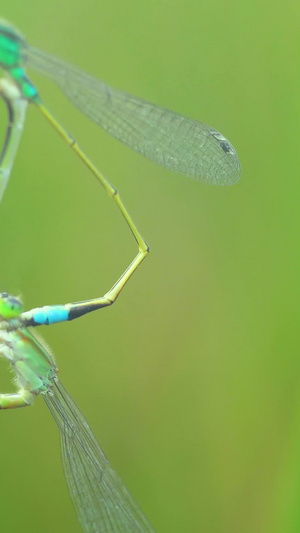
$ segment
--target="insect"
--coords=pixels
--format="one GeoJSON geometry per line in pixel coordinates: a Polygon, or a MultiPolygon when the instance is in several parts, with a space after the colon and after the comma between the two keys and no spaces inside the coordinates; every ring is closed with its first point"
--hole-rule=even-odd
{"type": "Polygon", "coordinates": [[[149,248],[124,205],[117,190],[99,171],[79,146],[75,140],[57,121],[44,104],[37,89],[27,76],[24,70],[26,66],[36,68],[56,82],[73,104],[87,116],[115,137],[146,157],[172,170],[211,184],[231,185],[239,179],[241,172],[241,166],[235,150],[223,135],[211,127],[112,88],[103,82],[70,65],[66,62],[29,45],[20,32],[7,22],[0,20],[0,66],[8,73],[10,90],[6,90],[6,100],[13,98],[12,94],[17,89],[19,100],[25,100],[35,105],[88,168],[114,201],[124,218],[138,245],[138,253],[121,277],[103,297],[78,303],[76,312],[85,313],[98,308],[113,304],[128,280],[149,252],[149,248]]]}
{"type": "Polygon", "coordinates": [[[63,463],[68,487],[82,527],[87,532],[153,532],[153,528],[123,483],[112,468],[81,412],[57,378],[57,368],[53,358],[41,342],[27,328],[75,319],[87,313],[113,304],[127,282],[149,252],[149,248],[124,205],[117,190],[94,165],[75,140],[47,109],[37,89],[27,76],[25,70],[27,66],[37,69],[56,82],[75,107],[116,138],[134,150],[166,168],[206,183],[228,185],[236,183],[240,177],[241,167],[235,149],[223,135],[209,126],[115,89],[66,62],[29,45],[19,31],[5,21],[0,21],[0,65],[6,72],[7,77],[0,80],[0,95],[6,103],[9,117],[5,140],[0,157],[0,201],[7,184],[20,139],[28,102],[37,108],[82,161],[113,200],[124,218],[138,245],[138,253],[126,270],[106,294],[98,298],[62,305],[45,306],[24,312],[20,299],[5,293],[0,293],[0,355],[8,360],[16,373],[18,390],[15,394],[0,394],[0,409],[16,408],[31,405],[37,395],[43,396],[57,423],[61,436],[63,463]]]}
{"type": "Polygon", "coordinates": [[[68,488],[80,522],[84,531],[89,533],[110,532],[154,532],[153,528],[128,490],[111,466],[85,418],[57,377],[57,368],[53,357],[41,342],[26,328],[22,326],[22,304],[20,299],[5,293],[0,293],[0,355],[9,362],[16,374],[18,391],[13,394],[0,394],[0,409],[11,409],[31,405],[37,395],[42,395],[58,426],[61,438],[62,459],[68,488]],[[16,327],[18,322],[21,327],[16,327]]]}

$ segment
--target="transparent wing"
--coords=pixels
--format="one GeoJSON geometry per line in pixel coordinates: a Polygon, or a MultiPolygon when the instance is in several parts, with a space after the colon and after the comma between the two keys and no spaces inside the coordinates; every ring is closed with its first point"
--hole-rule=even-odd
{"type": "Polygon", "coordinates": [[[154,532],[153,528],[124,484],[112,468],[86,420],[62,384],[57,379],[54,383],[52,394],[45,394],[44,398],[59,428],[61,439],[63,464],[68,488],[83,530],[88,533],[121,533],[154,532]]]}
{"type": "Polygon", "coordinates": [[[57,83],[71,102],[87,116],[116,138],[148,158],[172,170],[207,183],[228,185],[233,184],[240,178],[241,170],[240,163],[234,148],[224,136],[214,129],[206,125],[112,88],[103,82],[61,60],[28,45],[24,52],[24,58],[28,64],[42,72],[57,83]]]}

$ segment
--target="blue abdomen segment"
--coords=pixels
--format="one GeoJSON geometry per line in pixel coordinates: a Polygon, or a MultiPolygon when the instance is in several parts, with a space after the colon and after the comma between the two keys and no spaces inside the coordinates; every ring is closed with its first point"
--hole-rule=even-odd
{"type": "Polygon", "coordinates": [[[34,312],[33,317],[34,323],[37,325],[50,325],[56,323],[67,321],[69,320],[69,314],[64,306],[48,306],[39,309],[34,312]]]}

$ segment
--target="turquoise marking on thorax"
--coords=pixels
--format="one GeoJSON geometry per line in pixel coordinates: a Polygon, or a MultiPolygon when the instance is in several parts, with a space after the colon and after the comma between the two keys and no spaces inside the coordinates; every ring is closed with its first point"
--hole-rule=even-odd
{"type": "Polygon", "coordinates": [[[29,100],[35,100],[38,96],[38,91],[26,76],[25,71],[22,67],[24,60],[22,52],[26,44],[23,38],[12,28],[0,24],[0,64],[12,77],[19,87],[23,96],[29,100]]]}
{"type": "Polygon", "coordinates": [[[22,67],[18,66],[18,67],[10,69],[9,72],[12,77],[19,87],[23,96],[27,99],[29,100],[33,100],[37,98],[38,96],[38,92],[34,85],[33,85],[27,77],[25,71],[22,67]]]}
{"type": "Polygon", "coordinates": [[[22,57],[20,49],[20,46],[22,42],[20,39],[13,38],[3,31],[3,27],[2,29],[0,25],[0,63],[4,68],[11,67],[18,65],[22,62],[22,57]]]}
{"type": "Polygon", "coordinates": [[[67,310],[66,310],[64,306],[50,306],[43,308],[41,308],[33,314],[33,318],[36,324],[43,325],[50,325],[56,323],[63,322],[69,320],[69,314],[67,310]]]}

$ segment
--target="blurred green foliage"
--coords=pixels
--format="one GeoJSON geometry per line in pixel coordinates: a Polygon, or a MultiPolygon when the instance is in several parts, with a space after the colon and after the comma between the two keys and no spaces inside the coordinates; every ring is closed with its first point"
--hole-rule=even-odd
{"type": "MultiPolygon", "coordinates": [[[[1,15],[15,24],[33,44],[79,65],[112,85],[212,125],[230,139],[238,151],[243,167],[242,181],[232,188],[207,187],[167,172],[120,145],[79,114],[50,82],[33,73],[44,100],[118,189],[151,248],[151,254],[122,293],[115,306],[75,322],[41,330],[56,354],[60,377],[88,419],[108,457],[160,532],[291,533],[300,531],[299,298],[299,109],[299,2],[259,2],[175,0],[129,1],[54,0],[2,1],[1,15]]],[[[89,298],[104,294],[121,274],[135,254],[135,243],[115,208],[75,156],[69,151],[33,107],[28,110],[27,124],[11,179],[0,209],[1,245],[1,289],[23,296],[26,308],[89,298]]],[[[11,533],[80,531],[66,490],[60,462],[58,433],[41,397],[32,408],[1,413],[1,530],[11,533]]],[[[1,391],[9,390],[11,376],[1,364],[1,391]]],[[[3,133],[7,114],[2,104],[0,114],[3,133]]]]}

